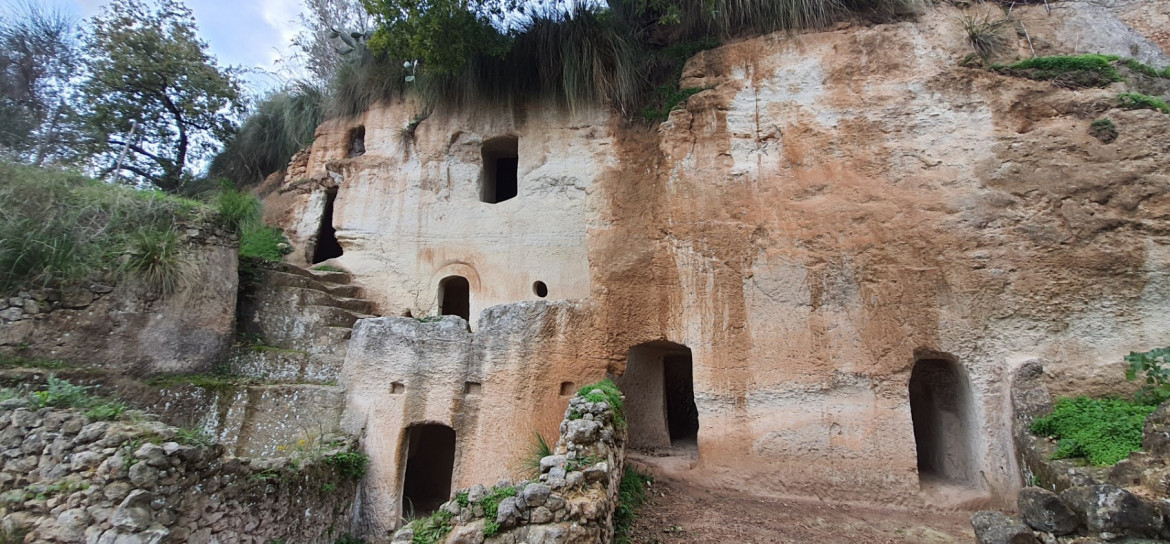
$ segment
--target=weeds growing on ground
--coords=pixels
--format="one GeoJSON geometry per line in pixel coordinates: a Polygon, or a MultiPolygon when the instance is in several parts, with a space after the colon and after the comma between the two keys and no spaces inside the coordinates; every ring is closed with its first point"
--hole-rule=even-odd
{"type": "Polygon", "coordinates": [[[33,392],[29,396],[29,401],[35,408],[50,407],[84,409],[86,417],[95,420],[111,420],[119,418],[128,407],[123,403],[94,396],[89,392],[93,387],[77,385],[50,375],[44,388],[33,392]]]}
{"type": "Polygon", "coordinates": [[[1052,81],[1059,84],[1071,87],[1103,87],[1113,82],[1121,80],[1120,73],[1112,63],[1118,60],[1118,56],[1091,54],[1084,55],[1035,57],[1006,66],[994,66],[995,69],[1009,71],[1032,79],[1052,81]]]}
{"type": "Polygon", "coordinates": [[[652,482],[651,478],[626,465],[620,485],[617,504],[613,515],[614,535],[614,544],[629,544],[631,541],[629,533],[639,509],[647,500],[646,487],[652,482]]]}
{"type": "Polygon", "coordinates": [[[1034,421],[1030,429],[1036,434],[1059,439],[1059,444],[1052,456],[1054,459],[1084,457],[1093,465],[1105,466],[1114,464],[1141,448],[1142,431],[1146,417],[1156,409],[1156,405],[1143,404],[1118,398],[1096,399],[1084,397],[1058,399],[1052,414],[1034,421]]]}
{"type": "Polygon", "coordinates": [[[1089,134],[1103,143],[1109,143],[1115,140],[1119,133],[1114,123],[1109,118],[1102,118],[1093,121],[1090,125],[1089,134]]]}

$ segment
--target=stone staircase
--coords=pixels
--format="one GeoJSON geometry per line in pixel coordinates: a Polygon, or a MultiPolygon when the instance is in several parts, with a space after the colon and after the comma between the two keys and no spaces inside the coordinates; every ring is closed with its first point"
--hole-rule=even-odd
{"type": "Polygon", "coordinates": [[[351,284],[349,273],[308,270],[282,263],[259,270],[259,280],[242,291],[237,310],[238,329],[243,333],[228,363],[231,375],[252,379],[254,383],[240,387],[206,391],[198,396],[215,408],[208,410],[213,415],[197,424],[213,434],[236,455],[284,455],[338,431],[344,403],[344,389],[337,384],[353,326],[359,318],[371,317],[373,303],[360,298],[361,288],[351,284]]]}
{"type": "Polygon", "coordinates": [[[239,328],[245,335],[231,363],[233,373],[268,381],[329,384],[335,383],[339,375],[352,329],[358,319],[372,316],[373,303],[360,298],[360,287],[351,284],[351,277],[347,273],[308,270],[282,263],[273,268],[263,270],[259,284],[248,290],[240,301],[239,328]]]}

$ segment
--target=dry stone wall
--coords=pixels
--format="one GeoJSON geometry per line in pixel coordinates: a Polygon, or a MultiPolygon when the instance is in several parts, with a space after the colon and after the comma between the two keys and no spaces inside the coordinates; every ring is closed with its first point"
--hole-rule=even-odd
{"type": "MultiPolygon", "coordinates": [[[[586,388],[585,393],[572,397],[560,428],[560,435],[553,454],[540,459],[540,474],[537,479],[518,482],[503,481],[490,488],[480,484],[457,492],[429,520],[433,525],[449,519],[452,527],[444,540],[449,544],[608,544],[614,539],[613,516],[624,469],[627,431],[618,408],[611,407],[609,402],[597,400],[605,392],[586,388]]],[[[396,532],[392,541],[403,544],[417,541],[416,534],[428,520],[413,523],[396,532]]]]}
{"type": "Polygon", "coordinates": [[[61,360],[139,374],[207,371],[226,354],[233,340],[238,260],[237,241],[234,235],[206,227],[189,226],[181,236],[188,265],[188,287],[161,299],[134,281],[92,281],[66,288],[23,292],[18,296],[0,300],[0,354],[31,358],[61,360]]]}
{"type": "Polygon", "coordinates": [[[296,456],[261,459],[239,458],[224,454],[222,445],[185,445],[176,429],[156,422],[92,422],[77,410],[29,407],[22,398],[0,402],[0,449],[4,464],[0,476],[0,541],[105,544],[188,543],[268,543],[278,540],[301,543],[332,543],[346,531],[357,479],[331,460],[335,454],[348,451],[348,443],[339,439],[328,447],[312,448],[296,456]]]}

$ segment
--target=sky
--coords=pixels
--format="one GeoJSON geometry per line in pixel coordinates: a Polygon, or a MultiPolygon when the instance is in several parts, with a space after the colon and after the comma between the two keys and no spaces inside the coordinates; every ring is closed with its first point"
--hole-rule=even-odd
{"type": "MultiPolygon", "coordinates": [[[[269,74],[280,69],[276,61],[288,52],[290,41],[297,32],[297,17],[302,7],[301,0],[184,0],[186,5],[193,11],[201,38],[208,43],[210,51],[221,65],[239,66],[257,70],[246,77],[246,84],[254,93],[279,87],[282,80],[269,74]]],[[[31,0],[40,4],[57,7],[79,18],[89,18],[99,13],[110,0],[31,0]]],[[[0,3],[11,4],[21,0],[0,0],[0,3]]]]}

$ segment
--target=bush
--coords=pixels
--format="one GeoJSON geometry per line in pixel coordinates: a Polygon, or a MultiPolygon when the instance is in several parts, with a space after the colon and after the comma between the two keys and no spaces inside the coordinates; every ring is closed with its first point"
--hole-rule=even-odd
{"type": "Polygon", "coordinates": [[[369,461],[369,456],[362,452],[356,452],[348,451],[334,454],[326,458],[326,461],[337,468],[338,472],[344,477],[356,479],[363,477],[365,475],[369,461]]]}
{"type": "Polygon", "coordinates": [[[169,295],[180,288],[188,285],[190,276],[187,263],[183,257],[178,236],[173,230],[158,231],[154,230],[144,230],[134,233],[130,238],[127,251],[128,258],[122,268],[123,276],[127,274],[133,278],[138,278],[150,291],[163,296],[169,295]]]}
{"type": "Polygon", "coordinates": [[[1142,431],[1146,417],[1156,409],[1156,405],[1142,404],[1118,398],[1096,399],[1084,397],[1058,399],[1052,414],[1034,421],[1030,429],[1036,434],[1060,439],[1058,447],[1052,455],[1053,459],[1083,457],[1094,465],[1106,466],[1114,464],[1141,448],[1142,431]]]}
{"type": "Polygon", "coordinates": [[[1163,112],[1161,113],[1170,114],[1170,106],[1163,99],[1153,96],[1136,93],[1121,93],[1118,97],[1121,107],[1128,109],[1148,109],[1163,112]]]}
{"type": "Polygon", "coordinates": [[[1004,67],[999,65],[995,68],[1009,71],[1032,79],[1052,81],[1059,84],[1072,87],[1103,87],[1113,82],[1120,81],[1121,77],[1116,67],[1112,63],[1119,57],[1108,55],[1087,54],[1087,55],[1035,57],[1004,67]]]}
{"type": "Polygon", "coordinates": [[[29,399],[32,405],[37,408],[49,407],[86,409],[85,416],[93,420],[110,420],[117,419],[128,407],[120,402],[101,399],[90,394],[91,387],[76,385],[54,376],[50,376],[44,389],[36,391],[30,394],[29,399]]]}
{"type": "Polygon", "coordinates": [[[216,198],[216,204],[220,218],[225,227],[238,233],[254,227],[261,219],[261,205],[256,196],[250,193],[238,190],[230,181],[224,180],[221,184],[221,189],[216,198]]]}
{"type": "Polygon", "coordinates": [[[625,425],[624,410],[621,391],[612,380],[608,378],[594,384],[583,386],[577,391],[577,395],[582,395],[591,402],[606,402],[610,407],[614,414],[615,426],[622,427],[625,425]],[[594,392],[599,389],[601,392],[594,392]]]}
{"type": "Polygon", "coordinates": [[[983,16],[963,14],[959,16],[959,21],[967,36],[967,40],[977,55],[986,63],[992,58],[1009,50],[1017,42],[1009,19],[992,20],[989,12],[983,16]]]}
{"type": "Polygon", "coordinates": [[[325,97],[322,90],[310,84],[297,83],[284,90],[269,95],[258,102],[234,136],[225,142],[223,149],[212,161],[209,167],[209,175],[216,178],[228,178],[238,186],[245,187],[259,182],[269,175],[285,168],[293,154],[312,143],[317,126],[324,120],[325,97]]]}
{"type": "Polygon", "coordinates": [[[203,222],[212,212],[207,206],[198,202],[154,191],[145,191],[102,183],[68,171],[19,165],[0,162],[0,296],[12,295],[19,291],[67,284],[88,278],[97,279],[121,273],[135,275],[160,288],[180,277],[178,263],[183,260],[173,236],[183,222],[203,222]]]}

